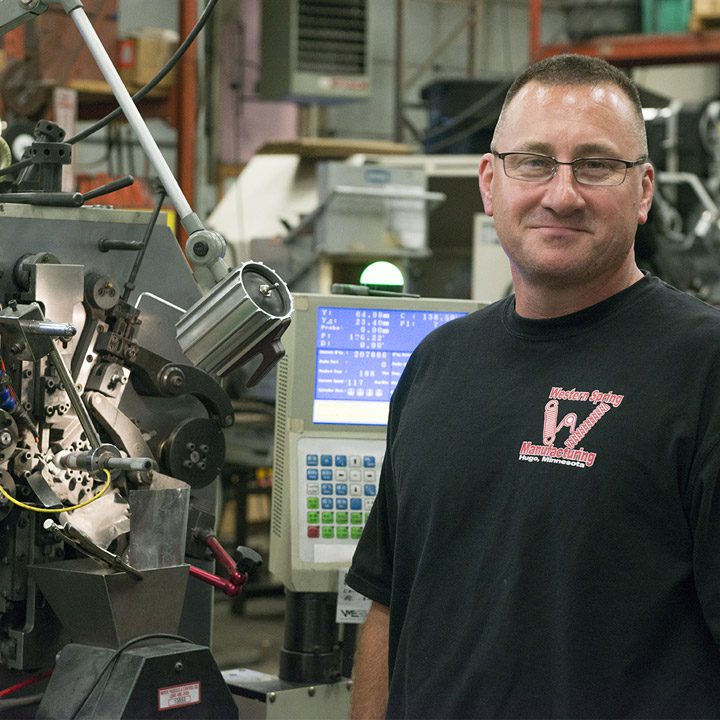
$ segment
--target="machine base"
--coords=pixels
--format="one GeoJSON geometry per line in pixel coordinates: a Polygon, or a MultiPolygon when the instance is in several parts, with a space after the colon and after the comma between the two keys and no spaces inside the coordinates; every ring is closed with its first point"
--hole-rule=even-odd
{"type": "Polygon", "coordinates": [[[35,717],[59,720],[70,717],[133,720],[162,719],[237,720],[238,711],[226,684],[208,648],[188,643],[167,641],[161,643],[131,647],[121,653],[112,649],[73,644],[66,646],[60,654],[54,672],[35,717]]]}
{"type": "Polygon", "coordinates": [[[293,683],[282,680],[276,676],[242,668],[222,671],[223,676],[232,694],[244,720],[335,720],[349,717],[352,685],[352,681],[346,677],[332,683],[293,683]]]}

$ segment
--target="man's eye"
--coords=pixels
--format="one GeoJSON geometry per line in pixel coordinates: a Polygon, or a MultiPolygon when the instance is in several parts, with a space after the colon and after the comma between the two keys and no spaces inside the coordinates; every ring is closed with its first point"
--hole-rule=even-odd
{"type": "Polygon", "coordinates": [[[596,159],[586,159],[579,163],[578,164],[578,168],[584,171],[597,172],[606,172],[613,169],[610,162],[600,159],[596,159]]]}
{"type": "Polygon", "coordinates": [[[521,159],[520,166],[522,169],[535,170],[543,170],[551,167],[552,163],[549,159],[534,157],[528,157],[521,159]]]}

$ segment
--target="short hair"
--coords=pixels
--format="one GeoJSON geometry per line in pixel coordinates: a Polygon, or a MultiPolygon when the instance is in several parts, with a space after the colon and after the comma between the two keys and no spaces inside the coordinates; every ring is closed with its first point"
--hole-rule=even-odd
{"type": "Polygon", "coordinates": [[[533,81],[546,85],[556,86],[561,85],[591,86],[603,84],[612,84],[622,91],[630,101],[636,117],[638,136],[645,154],[647,154],[647,142],[642,105],[638,89],[634,82],[620,70],[601,58],[572,54],[562,54],[541,60],[529,66],[515,79],[507,91],[495,132],[500,128],[505,111],[512,100],[524,86],[533,81]]]}

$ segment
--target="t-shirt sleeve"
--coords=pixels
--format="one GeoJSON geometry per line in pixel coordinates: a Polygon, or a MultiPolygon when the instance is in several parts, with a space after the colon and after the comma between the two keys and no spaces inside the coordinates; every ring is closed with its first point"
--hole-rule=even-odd
{"type": "Polygon", "coordinates": [[[365,596],[386,606],[390,605],[392,583],[394,532],[391,507],[392,464],[390,451],[386,451],[380,477],[378,492],[353,558],[352,564],[346,579],[347,584],[365,596]]]}
{"type": "Polygon", "coordinates": [[[393,439],[396,433],[405,397],[410,388],[416,365],[417,350],[409,361],[391,399],[388,423],[386,450],[381,471],[378,493],[361,537],[358,543],[346,581],[354,589],[367,597],[389,607],[392,593],[393,559],[396,538],[397,498],[395,483],[396,479],[393,467],[393,439]]]}

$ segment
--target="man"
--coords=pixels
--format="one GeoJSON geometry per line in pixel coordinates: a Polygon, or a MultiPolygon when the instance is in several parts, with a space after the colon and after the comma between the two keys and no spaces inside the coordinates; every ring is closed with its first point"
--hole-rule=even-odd
{"type": "Polygon", "coordinates": [[[357,650],[354,718],[601,717],[718,717],[720,708],[720,313],[637,269],[632,248],[637,225],[646,222],[654,185],[637,89],[624,75],[601,60],[568,55],[531,65],[509,90],[491,147],[480,163],[480,191],[511,265],[516,295],[438,329],[415,351],[393,396],[380,492],[355,555],[347,582],[374,601],[357,650]]]}

